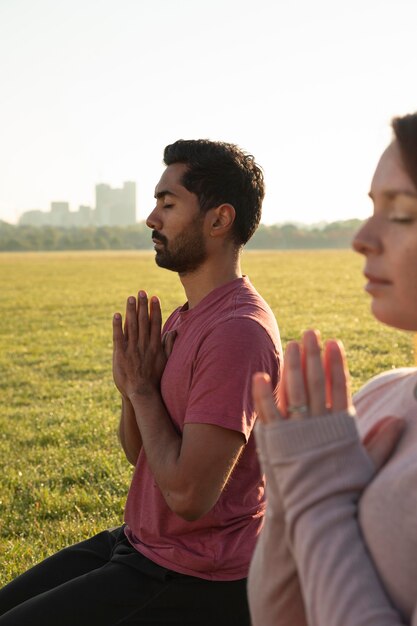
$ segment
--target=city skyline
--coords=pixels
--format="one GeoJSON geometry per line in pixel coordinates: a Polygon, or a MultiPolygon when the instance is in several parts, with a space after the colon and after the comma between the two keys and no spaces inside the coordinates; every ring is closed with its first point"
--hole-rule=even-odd
{"type": "Polygon", "coordinates": [[[124,181],[122,188],[113,188],[106,183],[99,183],[95,185],[95,208],[85,205],[79,205],[78,211],[70,211],[70,203],[66,201],[51,201],[49,212],[38,209],[33,209],[22,213],[18,221],[18,225],[72,227],[101,226],[128,226],[137,223],[136,208],[136,183],[131,181],[124,181]]]}

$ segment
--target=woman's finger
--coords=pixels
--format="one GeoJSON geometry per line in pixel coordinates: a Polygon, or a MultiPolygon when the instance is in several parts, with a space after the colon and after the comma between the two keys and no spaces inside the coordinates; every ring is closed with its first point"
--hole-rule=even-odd
{"type": "Polygon", "coordinates": [[[343,345],[340,341],[334,340],[329,340],[325,346],[325,370],[326,376],[327,398],[328,405],[333,413],[346,410],[351,406],[351,396],[349,382],[349,374],[343,345]]]}
{"type": "Polygon", "coordinates": [[[302,364],[301,349],[298,342],[292,341],[287,344],[284,360],[285,380],[285,392],[287,405],[286,408],[288,417],[293,418],[301,418],[309,415],[308,398],[307,392],[305,386],[304,376],[302,364]]]}
{"type": "Polygon", "coordinates": [[[406,421],[402,418],[391,416],[387,416],[376,423],[367,434],[362,442],[374,464],[377,472],[382,467],[392,454],[404,431],[406,426],[406,421]]]}
{"type": "Polygon", "coordinates": [[[268,374],[264,373],[255,373],[252,379],[252,393],[256,412],[261,421],[265,424],[270,423],[282,417],[279,412],[275,403],[272,387],[271,380],[268,374]]]}
{"type": "Polygon", "coordinates": [[[287,409],[288,401],[286,393],[286,387],[287,389],[286,380],[287,371],[283,362],[281,360],[280,369],[280,377],[278,391],[278,409],[282,416],[287,416],[287,409]]]}
{"type": "Polygon", "coordinates": [[[318,331],[312,330],[307,330],[303,336],[303,355],[304,375],[307,388],[307,393],[309,400],[309,411],[311,416],[316,416],[323,415],[326,411],[326,393],[325,376],[321,353],[320,338],[318,331]]]}

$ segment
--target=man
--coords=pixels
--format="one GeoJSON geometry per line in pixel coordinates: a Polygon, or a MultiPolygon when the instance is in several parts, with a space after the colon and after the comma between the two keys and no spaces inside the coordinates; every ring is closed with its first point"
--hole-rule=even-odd
{"type": "Polygon", "coordinates": [[[113,317],[114,352],[113,361],[114,379],[123,399],[119,430],[120,440],[127,457],[135,469],[125,508],[125,525],[62,551],[17,579],[0,593],[0,625],[21,623],[42,624],[218,624],[244,626],[250,623],[246,594],[246,576],[264,512],[263,486],[252,433],[255,417],[251,393],[252,375],[257,371],[268,371],[276,387],[278,382],[281,348],[277,326],[271,311],[240,270],[240,251],[259,223],[264,192],[263,175],[253,158],[231,144],[203,140],[179,141],[167,147],[164,154],[166,168],[155,190],[156,206],[148,218],[159,266],[178,272],[188,302],[169,316],[161,338],[161,312],[159,300],[140,291],[137,299],[128,297],[124,327],[120,313],[113,317]]]}

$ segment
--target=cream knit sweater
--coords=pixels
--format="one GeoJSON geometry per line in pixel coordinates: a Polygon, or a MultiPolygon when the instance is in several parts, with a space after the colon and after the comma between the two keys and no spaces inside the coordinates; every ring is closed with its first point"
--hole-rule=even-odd
{"type": "Polygon", "coordinates": [[[417,625],[417,369],[405,368],[383,374],[370,381],[354,398],[357,421],[346,413],[302,420],[287,420],[256,428],[259,455],[267,478],[267,512],[264,526],[253,557],[249,577],[249,597],[253,626],[382,626],[417,625]],[[360,439],[376,421],[388,415],[403,416],[407,422],[407,428],[394,454],[377,475],[360,439]]]}

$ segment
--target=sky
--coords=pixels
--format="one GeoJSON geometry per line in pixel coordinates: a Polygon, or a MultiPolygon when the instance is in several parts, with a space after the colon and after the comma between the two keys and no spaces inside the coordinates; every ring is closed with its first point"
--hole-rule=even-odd
{"type": "Polygon", "coordinates": [[[177,139],[207,138],[232,142],[255,156],[265,173],[266,191],[262,221],[266,224],[289,222],[313,223],[367,217],[372,209],[367,193],[378,158],[391,139],[390,121],[393,116],[417,111],[417,90],[415,62],[417,3],[413,0],[167,0],[0,0],[0,219],[15,224],[23,211],[34,209],[49,210],[51,201],[68,201],[73,211],[81,204],[94,206],[94,187],[101,181],[118,188],[129,179],[137,183],[137,220],[144,220],[153,207],[154,188],[163,170],[163,148],[177,139]]]}

